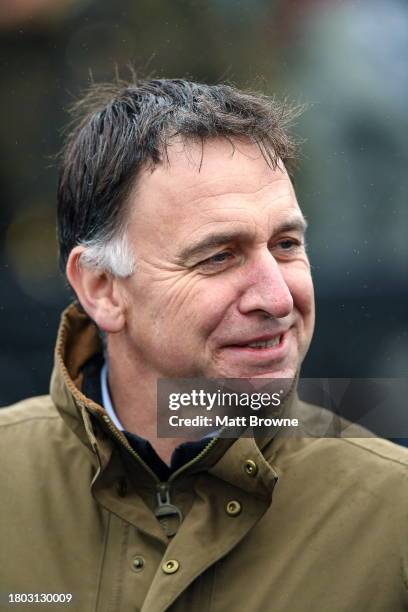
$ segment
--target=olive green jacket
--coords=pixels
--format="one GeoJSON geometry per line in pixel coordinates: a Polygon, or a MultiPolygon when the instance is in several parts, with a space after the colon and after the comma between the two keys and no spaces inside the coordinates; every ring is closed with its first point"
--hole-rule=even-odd
{"type": "MultiPolygon", "coordinates": [[[[167,537],[168,524],[156,518],[158,483],[156,477],[129,446],[125,437],[116,430],[101,407],[82,395],[80,367],[100,346],[93,324],[72,306],[64,313],[59,333],[50,396],[32,398],[0,411],[0,609],[6,609],[8,593],[45,594],[73,594],[73,602],[65,609],[86,612],[232,611],[315,612],[396,612],[408,609],[407,578],[408,525],[407,514],[407,450],[381,439],[319,439],[278,436],[271,440],[215,440],[195,459],[173,475],[168,486],[171,503],[181,511],[184,518],[173,537],[167,537]]],[[[65,606],[34,603],[21,606],[27,610],[60,610],[65,606]]]]}

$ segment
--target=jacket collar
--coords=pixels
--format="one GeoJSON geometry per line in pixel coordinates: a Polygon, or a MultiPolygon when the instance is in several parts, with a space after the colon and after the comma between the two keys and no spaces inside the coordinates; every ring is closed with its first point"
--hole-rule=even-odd
{"type": "Polygon", "coordinates": [[[101,345],[96,326],[85,313],[80,312],[75,304],[71,304],[62,314],[58,333],[54,356],[54,367],[51,379],[50,390],[51,397],[62,418],[86,446],[93,450],[96,443],[95,437],[92,433],[91,422],[84,412],[101,419],[105,413],[103,408],[84,395],[81,390],[82,382],[82,367],[95,353],[101,351],[101,345]]]}

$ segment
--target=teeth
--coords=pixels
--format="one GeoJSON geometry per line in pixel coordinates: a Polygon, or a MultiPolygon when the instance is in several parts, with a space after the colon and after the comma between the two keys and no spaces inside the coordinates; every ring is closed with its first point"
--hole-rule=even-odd
{"type": "Polygon", "coordinates": [[[280,336],[276,336],[276,337],[270,340],[266,341],[261,341],[250,343],[247,346],[251,348],[270,348],[279,344],[280,342],[280,336]]]}

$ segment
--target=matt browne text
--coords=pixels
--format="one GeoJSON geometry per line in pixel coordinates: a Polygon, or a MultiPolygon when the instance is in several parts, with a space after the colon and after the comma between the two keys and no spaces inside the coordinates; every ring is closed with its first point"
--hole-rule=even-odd
{"type": "Polygon", "coordinates": [[[190,418],[184,418],[176,415],[169,416],[169,425],[172,427],[298,427],[299,423],[298,418],[275,418],[259,417],[255,415],[231,417],[227,416],[218,416],[212,417],[200,415],[190,418]]]}

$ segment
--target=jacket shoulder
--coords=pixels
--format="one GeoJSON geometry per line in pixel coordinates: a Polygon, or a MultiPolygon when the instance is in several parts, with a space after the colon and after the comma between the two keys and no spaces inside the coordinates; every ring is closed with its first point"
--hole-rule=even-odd
{"type": "Polygon", "coordinates": [[[399,465],[402,467],[408,467],[408,449],[405,447],[382,438],[356,438],[348,437],[340,439],[347,445],[347,452],[352,452],[358,455],[364,456],[368,460],[374,461],[380,463],[386,463],[399,465]]]}
{"type": "Polygon", "coordinates": [[[44,395],[26,399],[9,406],[0,409],[0,428],[14,426],[35,420],[60,420],[60,417],[50,396],[48,395],[44,395]]]}
{"type": "Polygon", "coordinates": [[[0,409],[0,462],[5,462],[28,465],[34,459],[42,455],[50,457],[63,457],[75,449],[75,454],[87,455],[89,451],[80,442],[74,432],[70,430],[62,418],[50,396],[46,395],[29,398],[13,405],[0,409]]]}
{"type": "Polygon", "coordinates": [[[330,421],[334,422],[332,413],[323,408],[299,400],[299,413],[308,424],[313,423],[309,430],[314,433],[319,430],[316,424],[323,425],[322,431],[317,436],[320,440],[323,448],[340,451],[347,458],[361,461],[395,464],[408,467],[408,448],[377,436],[365,428],[342,418],[336,418],[336,422],[340,425],[340,430],[335,434],[331,433],[330,421]]]}
{"type": "Polygon", "coordinates": [[[377,436],[359,425],[341,419],[340,427],[333,427],[333,423],[338,424],[339,419],[333,418],[333,414],[320,407],[299,400],[297,415],[304,426],[297,436],[284,435],[273,441],[264,449],[266,459],[286,469],[300,461],[323,473],[328,473],[334,478],[347,474],[353,478],[364,478],[369,481],[374,480],[381,474],[385,478],[407,480],[408,448],[377,436]]]}

